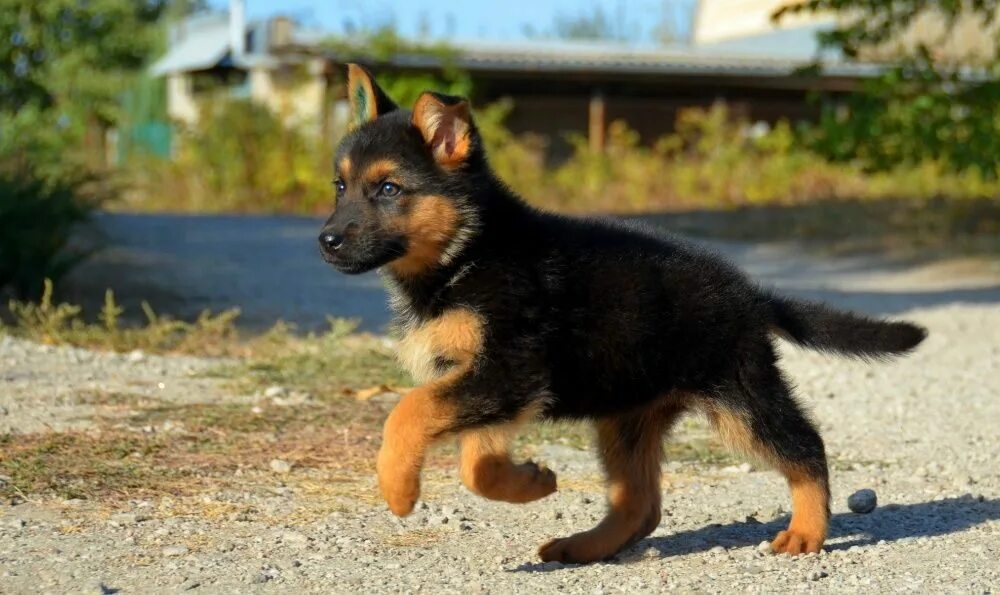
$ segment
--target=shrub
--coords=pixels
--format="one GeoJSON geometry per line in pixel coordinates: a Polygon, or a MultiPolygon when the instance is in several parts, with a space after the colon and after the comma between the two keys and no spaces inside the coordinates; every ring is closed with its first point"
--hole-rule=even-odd
{"type": "MultiPolygon", "coordinates": [[[[674,132],[659,139],[651,148],[640,144],[638,134],[620,120],[610,124],[604,153],[594,153],[582,135],[570,136],[574,154],[560,166],[548,171],[538,159],[529,159],[533,139],[521,140],[494,131],[483,135],[491,150],[491,159],[504,179],[538,205],[562,210],[595,212],[637,212],[658,210],[715,209],[752,205],[799,204],[823,200],[903,198],[919,200],[942,197],[961,199],[1000,196],[1000,183],[974,169],[956,172],[941,163],[927,160],[881,172],[868,172],[860,164],[848,162],[834,163],[804,147],[799,135],[787,121],[770,126],[736,118],[720,103],[708,109],[692,108],[679,112],[674,132]]],[[[486,130],[503,129],[501,123],[491,122],[486,130]]]]}
{"type": "Polygon", "coordinates": [[[8,288],[21,297],[34,298],[42,293],[44,279],[58,279],[87,256],[90,252],[70,247],[70,239],[75,230],[86,222],[97,205],[96,200],[84,191],[89,180],[69,177],[45,179],[28,170],[19,168],[11,171],[0,170],[0,289],[8,288]]]}
{"type": "Polygon", "coordinates": [[[332,160],[332,144],[286,124],[267,108],[246,100],[229,99],[209,102],[204,105],[197,126],[182,129],[178,142],[178,150],[173,160],[165,160],[150,156],[133,164],[134,190],[129,201],[130,206],[143,209],[207,212],[317,212],[331,200],[332,160]]]}
{"type": "MultiPolygon", "coordinates": [[[[821,200],[901,198],[920,200],[941,197],[956,199],[1000,197],[1000,181],[973,168],[957,172],[944,163],[927,160],[874,172],[855,162],[833,162],[807,148],[807,136],[783,121],[771,126],[737,118],[722,104],[680,111],[674,130],[651,146],[641,145],[638,134],[621,121],[610,123],[605,152],[595,154],[581,134],[568,137],[573,150],[569,159],[554,168],[545,164],[545,140],[536,135],[513,135],[503,124],[513,105],[509,100],[478,108],[476,116],[492,164],[501,178],[536,205],[563,211],[629,213],[658,210],[723,209],[749,205],[799,204],[821,200]]],[[[130,205],[143,209],[161,210],[318,213],[325,211],[330,197],[333,144],[286,127],[266,109],[240,100],[210,105],[198,127],[186,133],[175,161],[153,161],[140,176],[145,183],[130,205]]]]}

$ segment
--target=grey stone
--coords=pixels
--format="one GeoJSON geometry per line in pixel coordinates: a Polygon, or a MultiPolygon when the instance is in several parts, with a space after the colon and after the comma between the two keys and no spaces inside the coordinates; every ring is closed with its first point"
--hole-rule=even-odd
{"type": "Polygon", "coordinates": [[[175,545],[173,546],[167,546],[162,548],[161,552],[163,556],[168,557],[176,557],[186,555],[189,551],[189,547],[182,545],[175,545]]]}
{"type": "Polygon", "coordinates": [[[855,492],[847,499],[848,507],[853,513],[866,514],[871,512],[877,507],[877,496],[875,491],[871,489],[863,489],[855,492]]]}

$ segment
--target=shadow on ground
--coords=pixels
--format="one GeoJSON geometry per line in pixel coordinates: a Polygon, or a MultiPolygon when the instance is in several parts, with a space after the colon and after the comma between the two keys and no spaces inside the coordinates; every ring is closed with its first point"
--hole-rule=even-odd
{"type": "MultiPolygon", "coordinates": [[[[983,523],[1000,519],[1000,500],[981,500],[967,496],[914,504],[891,504],[879,507],[870,514],[843,513],[832,516],[829,538],[824,549],[828,551],[845,550],[853,546],[866,546],[882,542],[893,542],[909,538],[931,537],[964,531],[983,523]]],[[[716,546],[731,548],[755,546],[764,541],[769,541],[788,525],[788,517],[764,523],[752,521],[723,524],[711,524],[698,529],[645,539],[618,556],[617,560],[626,563],[633,561],[637,552],[645,552],[651,548],[664,558],[687,555],[707,551],[716,546]]],[[[559,569],[550,565],[539,563],[528,563],[511,570],[519,572],[545,572],[559,569]]],[[[662,523],[669,523],[669,516],[662,523]]]]}

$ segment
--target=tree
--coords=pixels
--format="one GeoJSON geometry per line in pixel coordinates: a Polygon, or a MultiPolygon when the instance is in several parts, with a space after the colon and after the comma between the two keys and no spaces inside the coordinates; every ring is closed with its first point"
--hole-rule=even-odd
{"type": "Polygon", "coordinates": [[[162,43],[162,29],[157,22],[167,4],[167,0],[0,0],[0,225],[0,292],[9,284],[21,296],[37,296],[45,279],[59,277],[86,255],[70,247],[70,236],[106,194],[96,178],[83,170],[84,161],[100,163],[104,129],[121,118],[121,96],[162,43]]]}
{"type": "Polygon", "coordinates": [[[530,25],[524,27],[523,32],[526,37],[533,38],[552,38],[579,41],[626,41],[637,38],[639,34],[638,28],[626,26],[626,4],[619,2],[616,9],[617,14],[613,17],[608,15],[600,5],[593,5],[589,12],[581,12],[574,14],[558,14],[554,17],[552,25],[548,30],[539,30],[530,25]]]}
{"type": "MultiPolygon", "coordinates": [[[[0,142],[0,149],[10,149],[13,144],[23,150],[35,146],[50,152],[83,142],[90,134],[91,144],[102,130],[116,121],[120,113],[120,95],[159,46],[162,33],[157,21],[168,4],[163,0],[0,0],[0,77],[0,122],[5,133],[0,142]],[[57,148],[52,143],[65,145],[57,148]]],[[[65,155],[51,155],[60,160],[65,155]]]]}
{"type": "Polygon", "coordinates": [[[843,104],[826,107],[819,128],[810,135],[814,147],[833,159],[860,160],[872,169],[890,169],[898,165],[931,160],[956,171],[975,170],[989,179],[1000,175],[1000,115],[996,106],[1000,104],[1000,40],[995,23],[1000,0],[800,0],[776,12],[774,19],[800,12],[832,12],[838,16],[836,27],[819,35],[823,46],[839,50],[848,60],[876,56],[889,62],[880,75],[867,82],[843,104]],[[969,19],[979,23],[981,33],[990,39],[991,51],[958,61],[942,55],[934,45],[954,35],[957,23],[969,19]],[[928,39],[914,38],[907,44],[892,43],[913,32],[911,28],[922,19],[938,19],[943,36],[928,39]],[[883,50],[891,45],[899,50],[889,53],[883,50]]]}

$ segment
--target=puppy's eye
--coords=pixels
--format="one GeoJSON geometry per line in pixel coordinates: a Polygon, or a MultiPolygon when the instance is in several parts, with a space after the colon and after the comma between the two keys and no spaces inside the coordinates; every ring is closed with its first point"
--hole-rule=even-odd
{"type": "Polygon", "coordinates": [[[333,182],[338,196],[342,194],[346,191],[346,185],[341,179],[337,179],[333,182]]]}
{"type": "Polygon", "coordinates": [[[398,195],[401,191],[400,186],[391,182],[385,182],[381,184],[379,191],[382,196],[387,197],[394,197],[398,195]]]}

